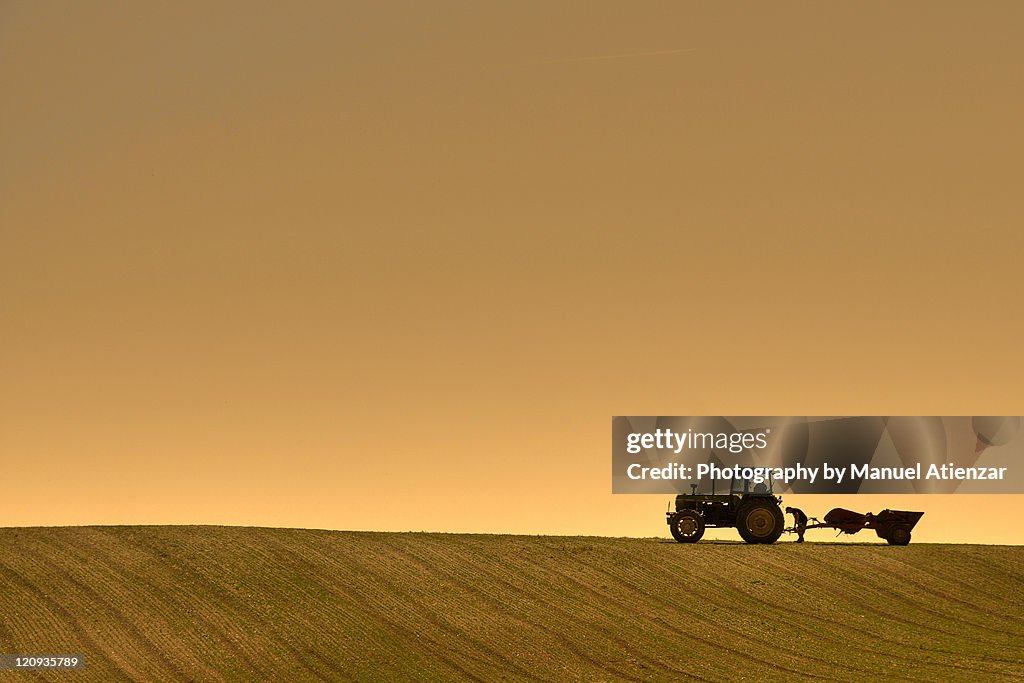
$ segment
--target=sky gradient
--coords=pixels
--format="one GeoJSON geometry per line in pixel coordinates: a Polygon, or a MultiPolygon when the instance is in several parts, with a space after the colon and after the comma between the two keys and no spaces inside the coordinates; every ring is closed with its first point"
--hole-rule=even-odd
{"type": "MultiPolygon", "coordinates": [[[[336,528],[664,536],[665,496],[611,496],[609,471],[611,415],[1024,415],[1021,299],[1024,66],[1020,3],[715,4],[597,2],[588,3],[212,3],[1,3],[0,16],[0,454],[5,482],[0,525],[203,523],[336,528]]],[[[838,503],[867,512],[888,506],[926,510],[916,540],[1021,543],[1024,496],[792,499],[811,514],[838,503]]]]}

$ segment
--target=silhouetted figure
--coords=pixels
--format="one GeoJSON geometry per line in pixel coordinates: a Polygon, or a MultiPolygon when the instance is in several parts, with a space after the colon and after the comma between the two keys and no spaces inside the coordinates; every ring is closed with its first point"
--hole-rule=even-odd
{"type": "Polygon", "coordinates": [[[798,535],[798,539],[796,542],[800,543],[804,542],[804,534],[808,521],[806,514],[801,509],[793,507],[786,507],[785,509],[786,513],[792,514],[794,518],[794,525],[798,535]]]}

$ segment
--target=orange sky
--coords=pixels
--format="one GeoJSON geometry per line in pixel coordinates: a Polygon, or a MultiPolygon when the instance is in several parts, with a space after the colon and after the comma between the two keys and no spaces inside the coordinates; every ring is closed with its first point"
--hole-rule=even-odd
{"type": "MultiPolygon", "coordinates": [[[[365,529],[664,535],[664,496],[611,496],[609,418],[615,414],[834,415],[1024,414],[1021,356],[1023,92],[1020,3],[705,4],[703,3],[311,3],[254,7],[251,3],[150,5],[3,3],[0,9],[0,451],[5,481],[0,524],[213,523],[365,529]]],[[[921,540],[1022,543],[1024,496],[838,500],[853,508],[907,507],[928,512],[914,537],[921,540]]],[[[823,513],[837,500],[792,497],[809,512],[823,513]]]]}

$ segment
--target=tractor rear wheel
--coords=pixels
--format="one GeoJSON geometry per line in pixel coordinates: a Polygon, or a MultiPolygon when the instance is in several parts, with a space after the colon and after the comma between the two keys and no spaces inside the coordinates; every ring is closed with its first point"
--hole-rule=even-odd
{"type": "Polygon", "coordinates": [[[737,528],[743,540],[749,543],[774,543],[781,535],[785,526],[784,515],[778,505],[766,502],[752,502],[741,508],[737,516],[737,528]]]}
{"type": "Polygon", "coordinates": [[[685,510],[677,514],[670,525],[670,531],[677,542],[684,543],[693,543],[698,541],[702,537],[705,530],[705,525],[702,517],[696,512],[692,510],[685,510]]]}
{"type": "Polygon", "coordinates": [[[886,537],[887,542],[892,545],[904,546],[909,544],[911,539],[911,532],[909,528],[901,525],[891,528],[886,537]]]}

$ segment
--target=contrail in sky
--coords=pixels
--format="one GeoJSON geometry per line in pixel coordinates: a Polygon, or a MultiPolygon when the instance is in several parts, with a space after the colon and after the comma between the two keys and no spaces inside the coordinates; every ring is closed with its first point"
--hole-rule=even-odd
{"type": "Polygon", "coordinates": [[[698,48],[681,48],[677,49],[630,53],[625,53],[560,59],[544,62],[548,64],[579,62],[615,59],[637,57],[667,55],[693,51],[698,48]]]}

